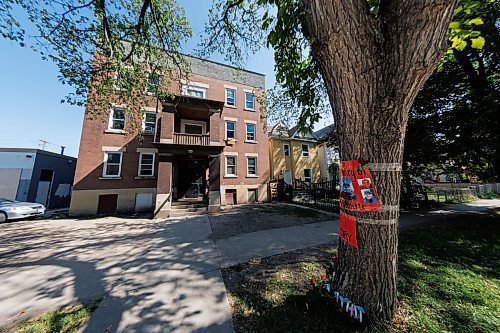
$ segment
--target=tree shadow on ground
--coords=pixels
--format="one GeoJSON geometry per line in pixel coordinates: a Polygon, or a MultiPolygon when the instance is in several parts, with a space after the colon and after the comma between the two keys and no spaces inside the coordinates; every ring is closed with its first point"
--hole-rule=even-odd
{"type": "Polygon", "coordinates": [[[47,224],[11,226],[2,230],[7,231],[0,244],[0,273],[3,278],[0,303],[0,325],[8,324],[25,316],[76,303],[84,303],[97,299],[103,300],[92,316],[85,332],[143,332],[189,330],[203,330],[209,325],[226,329],[231,326],[231,317],[219,311],[217,304],[227,302],[224,287],[220,280],[219,264],[215,244],[206,239],[208,223],[193,219],[180,221],[118,220],[102,220],[62,223],[54,228],[48,228],[47,224]],[[186,233],[187,229],[193,230],[193,234],[186,233]]]}

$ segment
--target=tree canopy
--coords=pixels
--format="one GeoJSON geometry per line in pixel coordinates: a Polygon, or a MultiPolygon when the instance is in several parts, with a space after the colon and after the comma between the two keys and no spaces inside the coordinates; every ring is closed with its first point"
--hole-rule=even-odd
{"type": "MultiPolygon", "coordinates": [[[[500,3],[487,1],[473,8],[475,14],[481,19],[471,19],[476,22],[474,35],[479,37],[474,37],[461,43],[459,47],[449,51],[439,70],[435,71],[415,100],[410,116],[405,145],[405,165],[409,174],[419,176],[428,171],[438,171],[466,176],[477,176],[482,180],[491,181],[500,179],[499,155],[500,149],[498,106],[500,102],[499,90],[500,42],[499,28],[497,22],[500,11],[500,3]],[[477,38],[487,41],[481,49],[474,48],[477,38]]],[[[458,26],[458,20],[450,26],[458,26]]],[[[456,11],[461,15],[460,6],[456,11]]],[[[457,36],[450,39],[456,41],[457,36]]],[[[472,32],[466,31],[467,35],[472,32]]]]}

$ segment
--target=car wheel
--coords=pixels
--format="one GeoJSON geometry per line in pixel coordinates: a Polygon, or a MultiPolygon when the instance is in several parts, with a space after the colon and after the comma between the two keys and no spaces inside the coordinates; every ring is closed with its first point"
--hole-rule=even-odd
{"type": "Polygon", "coordinates": [[[6,213],[2,212],[0,212],[0,223],[2,223],[6,221],[7,220],[7,216],[6,213]]]}

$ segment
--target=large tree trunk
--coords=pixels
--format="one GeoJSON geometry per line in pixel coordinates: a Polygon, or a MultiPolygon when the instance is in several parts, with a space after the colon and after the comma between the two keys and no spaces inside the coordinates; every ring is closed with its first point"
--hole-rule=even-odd
{"type": "Polygon", "coordinates": [[[370,14],[366,0],[302,0],[305,10],[303,25],[305,33],[311,39],[313,58],[318,64],[328,91],[340,140],[340,153],[342,161],[361,158],[371,163],[374,182],[384,206],[382,212],[370,213],[348,213],[357,217],[357,235],[359,248],[356,249],[341,241],[339,247],[340,260],[334,277],[340,293],[359,305],[364,306],[370,316],[382,320],[391,320],[396,307],[396,285],[399,203],[404,137],[409,111],[416,95],[435,68],[446,47],[447,29],[457,0],[382,0],[378,18],[370,14]]]}

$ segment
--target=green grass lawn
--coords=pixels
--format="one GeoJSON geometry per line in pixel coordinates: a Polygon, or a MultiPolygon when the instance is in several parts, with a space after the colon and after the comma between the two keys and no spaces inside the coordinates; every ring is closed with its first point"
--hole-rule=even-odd
{"type": "MultiPolygon", "coordinates": [[[[399,277],[398,281],[399,303],[395,320],[389,332],[500,332],[500,326],[500,237],[500,215],[496,213],[477,215],[469,215],[450,219],[447,223],[416,228],[400,234],[399,257],[399,277]]],[[[324,267],[335,250],[332,246],[323,246],[284,254],[227,269],[223,273],[233,309],[233,318],[237,332],[347,332],[354,331],[339,314],[322,304],[314,295],[305,281],[321,275],[324,267]]],[[[381,328],[370,328],[365,331],[381,331],[381,328]]]]}
{"type": "Polygon", "coordinates": [[[87,305],[89,306],[78,305],[47,312],[39,316],[32,318],[28,318],[21,321],[15,326],[9,329],[7,332],[29,333],[68,333],[77,332],[88,320],[91,314],[95,309],[97,305],[87,305]]]}

